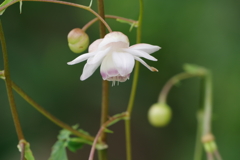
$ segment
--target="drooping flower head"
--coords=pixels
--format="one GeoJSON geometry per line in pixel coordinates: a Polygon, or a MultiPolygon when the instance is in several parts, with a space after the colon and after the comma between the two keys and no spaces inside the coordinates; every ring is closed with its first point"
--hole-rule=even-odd
{"type": "Polygon", "coordinates": [[[148,44],[142,43],[131,46],[129,46],[129,41],[127,36],[120,32],[111,32],[106,35],[103,39],[99,39],[93,42],[89,47],[88,52],[90,53],[83,54],[78,57],[72,61],[67,63],[69,65],[73,65],[81,62],[87,60],[87,62],[84,67],[83,72],[80,78],[82,81],[90,77],[101,64],[100,70],[103,80],[113,81],[113,85],[116,81],[121,82],[125,82],[129,77],[134,67],[135,61],[136,60],[143,64],[147,68],[152,71],[157,71],[157,69],[151,67],[140,58],[141,57],[154,61],[158,60],[149,54],[158,51],[161,47],[148,44]]]}

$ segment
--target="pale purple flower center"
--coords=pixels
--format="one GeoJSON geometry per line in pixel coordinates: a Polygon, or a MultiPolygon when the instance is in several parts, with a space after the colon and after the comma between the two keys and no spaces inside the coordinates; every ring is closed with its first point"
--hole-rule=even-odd
{"type": "Polygon", "coordinates": [[[111,71],[110,69],[107,73],[105,72],[101,72],[101,75],[104,80],[113,81],[113,82],[116,81],[121,82],[125,82],[128,78],[129,80],[130,75],[131,74],[129,74],[125,76],[121,76],[118,72],[117,70],[113,69],[111,71]]]}

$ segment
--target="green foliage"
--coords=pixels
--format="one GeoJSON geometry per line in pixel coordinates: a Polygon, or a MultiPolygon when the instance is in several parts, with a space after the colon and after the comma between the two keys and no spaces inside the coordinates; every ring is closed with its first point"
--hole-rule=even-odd
{"type": "Polygon", "coordinates": [[[107,128],[106,129],[105,127],[104,132],[109,133],[115,133],[113,131],[107,128]]]}
{"type": "Polygon", "coordinates": [[[84,139],[83,141],[79,140],[82,138],[71,138],[68,142],[67,146],[70,151],[75,152],[79,149],[81,149],[82,148],[84,144],[84,139]]]}
{"type": "Polygon", "coordinates": [[[25,152],[24,153],[26,160],[35,160],[35,159],[32,152],[30,148],[30,144],[26,141],[25,140],[21,140],[20,142],[19,140],[19,145],[17,146],[20,152],[22,152],[21,145],[22,144],[24,144],[25,148],[25,152]]]}
{"type": "Polygon", "coordinates": [[[64,141],[58,140],[54,145],[52,148],[52,150],[50,158],[47,160],[68,160],[66,150],[65,151],[66,145],[66,141],[64,141]]]}
{"type": "MultiPolygon", "coordinates": [[[[10,3],[15,0],[6,0],[2,2],[0,6],[1,7],[10,3]]],[[[22,0],[19,1],[20,5],[20,13],[22,13],[22,0]]],[[[0,10],[0,15],[2,15],[6,9],[5,9],[1,11],[0,10]]]]}
{"type": "MultiPolygon", "coordinates": [[[[68,130],[65,129],[61,130],[58,136],[58,141],[53,145],[51,154],[49,160],[68,160],[66,150],[67,147],[70,151],[75,152],[79,149],[80,149],[86,144],[92,145],[92,142],[88,140],[81,137],[70,137],[74,135],[68,130]]],[[[89,133],[81,129],[78,129],[78,131],[83,133],[89,135],[89,133]]],[[[78,127],[78,125],[76,125],[72,127],[75,129],[79,128],[78,127]]]]}

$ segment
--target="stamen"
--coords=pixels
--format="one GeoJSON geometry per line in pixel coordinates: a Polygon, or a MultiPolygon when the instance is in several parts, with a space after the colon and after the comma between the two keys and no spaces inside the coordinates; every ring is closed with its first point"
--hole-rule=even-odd
{"type": "Polygon", "coordinates": [[[112,86],[115,86],[115,81],[112,81],[112,86]]]}

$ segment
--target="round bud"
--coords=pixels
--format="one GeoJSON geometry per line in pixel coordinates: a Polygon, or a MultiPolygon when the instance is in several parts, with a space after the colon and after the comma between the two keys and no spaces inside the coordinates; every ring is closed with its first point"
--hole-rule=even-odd
{"type": "Polygon", "coordinates": [[[161,127],[165,126],[170,122],[172,114],[171,108],[166,104],[162,103],[155,103],[157,104],[153,104],[150,108],[148,112],[148,119],[151,125],[155,126],[156,127],[161,127]]]}
{"type": "Polygon", "coordinates": [[[80,53],[87,49],[87,48],[89,44],[89,38],[87,34],[81,29],[79,28],[74,28],[76,29],[72,29],[69,33],[67,39],[68,37],[68,44],[70,49],[75,53],[80,53]]]}

